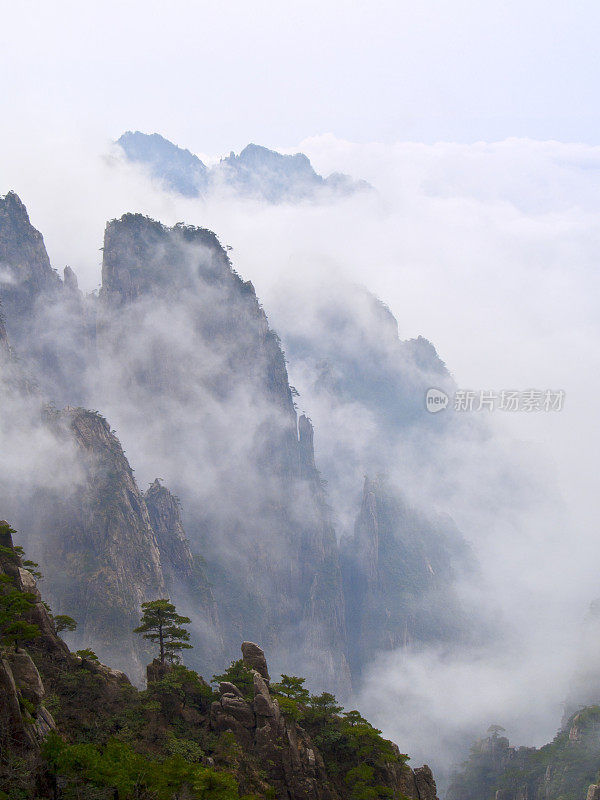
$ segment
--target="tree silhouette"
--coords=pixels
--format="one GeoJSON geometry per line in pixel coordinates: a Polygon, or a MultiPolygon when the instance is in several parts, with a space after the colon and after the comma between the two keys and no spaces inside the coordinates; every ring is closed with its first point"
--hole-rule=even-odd
{"type": "Polygon", "coordinates": [[[143,634],[143,638],[159,643],[159,651],[160,663],[164,664],[166,659],[175,660],[182,649],[191,649],[192,645],[188,644],[190,633],[182,626],[192,622],[189,618],[178,614],[174,605],[167,599],[159,599],[154,601],[147,602],[142,604],[142,615],[141,624],[133,632],[143,634]]]}
{"type": "Polygon", "coordinates": [[[53,617],[53,618],[57,634],[65,631],[71,632],[77,629],[77,622],[71,617],[67,615],[57,615],[53,617]]]}

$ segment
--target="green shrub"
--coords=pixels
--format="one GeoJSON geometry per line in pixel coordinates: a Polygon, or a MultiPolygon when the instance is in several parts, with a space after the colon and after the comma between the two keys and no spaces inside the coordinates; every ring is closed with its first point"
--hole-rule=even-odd
{"type": "Polygon", "coordinates": [[[229,682],[237,687],[248,702],[252,701],[254,697],[254,685],[252,672],[244,663],[242,659],[232,662],[223,674],[219,675],[213,675],[212,682],[218,684],[222,682],[229,682]]]}
{"type": "Polygon", "coordinates": [[[221,772],[207,767],[200,767],[197,772],[194,788],[198,800],[238,800],[239,796],[237,784],[233,776],[225,772],[221,772]]]}

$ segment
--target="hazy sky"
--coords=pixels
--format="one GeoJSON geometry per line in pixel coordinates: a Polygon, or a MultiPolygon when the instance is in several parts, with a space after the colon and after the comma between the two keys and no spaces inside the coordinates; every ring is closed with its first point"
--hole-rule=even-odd
{"type": "Polygon", "coordinates": [[[0,110],[4,126],[20,128],[23,122],[57,135],[68,128],[102,129],[112,138],[129,128],[160,132],[192,150],[219,153],[243,147],[249,140],[280,147],[295,145],[305,137],[328,132],[353,141],[492,141],[512,136],[597,143],[600,115],[597,99],[600,5],[592,0],[421,0],[372,0],[360,3],[325,0],[291,3],[262,0],[220,3],[150,0],[129,2],[65,0],[49,3],[24,0],[18,4],[1,0],[0,59],[3,81],[0,110]]]}

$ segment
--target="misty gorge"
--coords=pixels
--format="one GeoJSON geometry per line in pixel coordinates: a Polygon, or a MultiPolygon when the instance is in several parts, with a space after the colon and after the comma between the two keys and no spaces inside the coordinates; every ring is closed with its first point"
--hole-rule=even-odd
{"type": "MultiPolygon", "coordinates": [[[[425,331],[407,339],[385,298],[337,272],[317,276],[292,269],[265,290],[265,303],[236,259],[237,243],[222,245],[218,231],[130,210],[105,223],[98,289],[80,288],[77,263],[55,270],[26,199],[12,190],[0,198],[0,625],[3,649],[0,664],[0,798],[280,798],[284,800],[437,800],[596,800],[600,795],[600,695],[597,610],[594,604],[567,644],[574,656],[545,688],[546,707],[529,700],[540,644],[535,638],[539,611],[511,572],[510,551],[521,564],[532,546],[520,527],[524,518],[536,529],[551,515],[562,526],[561,506],[549,505],[533,446],[506,444],[484,415],[463,413],[452,403],[438,415],[426,409],[427,390],[452,398],[461,389],[425,331]],[[500,721],[516,725],[519,737],[554,725],[556,738],[512,746],[500,721]],[[160,613],[168,620],[148,634],[160,613]]],[[[322,179],[308,161],[252,146],[209,170],[189,152],[137,132],[135,159],[125,152],[115,169],[123,171],[148,160],[152,191],[198,219],[200,207],[186,204],[202,191],[252,217],[267,202],[271,213],[309,214],[320,204],[336,213],[339,203],[377,204],[376,188],[344,175],[322,179]]],[[[538,581],[534,567],[524,583],[538,581]]]]}

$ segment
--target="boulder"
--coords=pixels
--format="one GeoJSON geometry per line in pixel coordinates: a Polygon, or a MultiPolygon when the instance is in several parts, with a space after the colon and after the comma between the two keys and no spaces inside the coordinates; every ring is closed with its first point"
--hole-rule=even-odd
{"type": "Polygon", "coordinates": [[[257,671],[268,684],[270,680],[266,659],[263,650],[255,643],[244,641],[241,646],[244,664],[248,667],[257,671]]]}
{"type": "Polygon", "coordinates": [[[254,727],[255,721],[254,714],[249,704],[244,700],[235,696],[225,695],[221,697],[220,704],[224,712],[239,722],[245,727],[250,729],[254,727]]]}
{"type": "Polygon", "coordinates": [[[275,717],[275,712],[273,703],[268,700],[262,695],[260,694],[255,697],[254,704],[254,709],[257,716],[266,717],[275,717]]]}
{"type": "Polygon", "coordinates": [[[268,686],[259,671],[253,670],[254,696],[253,708],[256,714],[261,717],[274,717],[277,722],[280,716],[279,707],[276,700],[271,697],[268,686]]]}
{"type": "Polygon", "coordinates": [[[226,681],[224,681],[219,684],[219,690],[221,695],[230,694],[242,699],[244,699],[242,693],[236,685],[226,681]]]}

